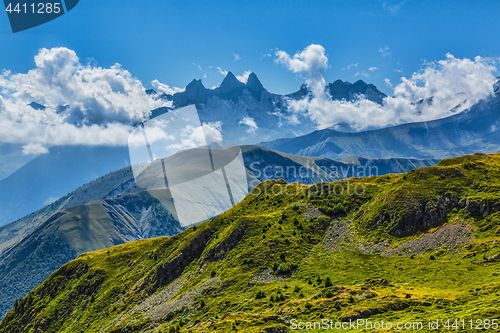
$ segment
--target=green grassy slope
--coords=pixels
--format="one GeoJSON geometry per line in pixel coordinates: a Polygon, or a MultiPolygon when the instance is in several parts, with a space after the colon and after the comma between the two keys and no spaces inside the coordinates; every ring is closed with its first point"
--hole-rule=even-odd
{"type": "MultiPolygon", "coordinates": [[[[4,227],[0,228],[0,317],[13,307],[15,299],[23,297],[38,284],[42,282],[55,270],[81,253],[92,251],[139,239],[169,235],[173,235],[183,230],[175,219],[173,204],[166,191],[147,191],[135,185],[131,168],[123,168],[98,179],[76,190],[52,204],[26,217],[4,227]],[[169,207],[161,207],[154,197],[169,207]]],[[[335,167],[340,170],[352,170],[353,166],[366,165],[367,160],[359,158],[351,164],[320,158],[290,155],[255,146],[242,147],[250,188],[269,178],[282,177],[291,182],[313,183],[320,181],[331,181],[335,178],[330,174],[317,170],[335,167]],[[279,170],[286,170],[285,174],[279,170]]],[[[402,172],[418,166],[436,165],[437,160],[408,160],[400,160],[396,164],[389,160],[370,160],[371,164],[379,169],[374,169],[374,173],[402,172]]],[[[192,154],[196,150],[190,150],[174,155],[171,167],[175,166],[179,157],[192,154]]],[[[180,167],[180,176],[187,176],[186,168],[180,167]]],[[[153,180],[163,173],[153,173],[148,176],[153,180]]]]}
{"type": "Polygon", "coordinates": [[[464,324],[470,320],[499,318],[498,299],[500,295],[500,220],[500,154],[488,155],[477,154],[442,161],[438,166],[419,169],[405,174],[343,180],[335,183],[321,183],[311,186],[272,180],[261,183],[240,203],[222,215],[174,236],[137,241],[85,254],[63,266],[16,304],[0,323],[0,332],[203,332],[287,332],[296,320],[305,322],[326,319],[336,322],[362,319],[374,322],[423,322],[425,328],[429,320],[464,319],[464,324]]]}

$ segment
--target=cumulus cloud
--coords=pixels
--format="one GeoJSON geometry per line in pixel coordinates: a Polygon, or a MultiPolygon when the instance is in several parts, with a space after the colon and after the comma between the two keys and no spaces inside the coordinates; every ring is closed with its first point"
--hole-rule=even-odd
{"type": "Polygon", "coordinates": [[[238,54],[233,53],[234,59],[235,62],[241,59],[240,55],[238,54]]]}
{"type": "Polygon", "coordinates": [[[33,155],[44,154],[49,153],[49,150],[41,145],[42,144],[31,143],[33,144],[29,144],[25,145],[22,147],[23,151],[22,151],[24,155],[33,155]]]}
{"type": "Polygon", "coordinates": [[[158,91],[165,94],[172,95],[179,92],[183,92],[185,89],[186,88],[171,87],[165,84],[161,83],[157,80],[156,79],[151,82],[151,83],[154,88],[158,91]]]}
{"type": "Polygon", "coordinates": [[[255,132],[258,128],[257,124],[256,123],[253,118],[245,116],[242,120],[240,120],[239,124],[245,125],[249,127],[246,131],[251,134],[255,134],[255,132]]]}
{"type": "Polygon", "coordinates": [[[419,121],[427,121],[444,117],[463,110],[492,94],[495,80],[496,62],[490,59],[479,57],[472,59],[459,59],[450,54],[446,54],[446,59],[435,62],[425,63],[423,69],[408,78],[402,76],[400,84],[392,85],[390,81],[386,79],[386,84],[394,89],[394,95],[384,98],[382,105],[371,101],[361,96],[354,101],[333,101],[325,87],[323,72],[328,66],[328,60],[324,53],[324,48],[317,45],[312,45],[292,57],[280,50],[276,54],[276,62],[284,65],[294,73],[308,73],[306,83],[310,88],[311,94],[299,100],[288,99],[288,106],[292,114],[288,121],[292,122],[297,119],[297,115],[306,115],[316,122],[318,128],[334,127],[339,129],[362,130],[419,121]]]}
{"type": "Polygon", "coordinates": [[[26,73],[13,74],[5,69],[0,76],[0,142],[19,143],[24,144],[25,153],[45,152],[46,147],[53,145],[70,144],[99,145],[125,145],[132,125],[147,118],[151,110],[163,106],[167,106],[168,102],[157,100],[147,95],[141,82],[117,64],[107,68],[98,67],[90,64],[82,65],[74,51],[60,47],[49,49],[40,49],[35,58],[35,67],[26,73]],[[45,106],[45,109],[36,109],[27,105],[33,102],[45,106]]]}
{"type": "Polygon", "coordinates": [[[240,76],[236,75],[236,78],[241,82],[246,84],[248,80],[249,75],[253,72],[249,71],[246,71],[241,75],[240,76]]]}
{"type": "Polygon", "coordinates": [[[311,44],[301,52],[297,52],[293,57],[289,55],[284,51],[278,50],[275,53],[277,57],[275,60],[276,63],[281,64],[294,73],[299,73],[306,72],[308,75],[305,83],[310,87],[314,95],[320,98],[325,94],[325,80],[323,76],[323,72],[328,66],[328,59],[325,54],[325,50],[323,46],[315,44],[311,44]]]}
{"type": "Polygon", "coordinates": [[[374,72],[373,71],[379,70],[379,68],[377,67],[371,67],[367,70],[374,72]]]}
{"type": "Polygon", "coordinates": [[[178,134],[180,143],[173,144],[168,147],[169,148],[176,151],[195,148],[206,145],[208,143],[217,142],[221,142],[223,138],[221,128],[222,124],[219,120],[218,122],[203,123],[202,126],[188,126],[182,129],[178,134]]]}

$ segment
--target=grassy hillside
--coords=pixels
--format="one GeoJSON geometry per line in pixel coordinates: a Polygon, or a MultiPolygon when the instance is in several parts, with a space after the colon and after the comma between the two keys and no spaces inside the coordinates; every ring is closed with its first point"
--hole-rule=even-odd
{"type": "Polygon", "coordinates": [[[344,180],[334,183],[320,183],[312,186],[269,180],[259,185],[240,203],[224,214],[198,226],[190,228],[175,236],[136,241],[82,255],[62,267],[15,305],[0,323],[0,332],[197,332],[287,332],[296,321],[308,322],[328,319],[336,322],[362,319],[374,322],[423,322],[424,329],[430,320],[465,319],[498,319],[500,312],[497,305],[500,294],[500,229],[499,214],[500,154],[488,155],[477,154],[443,161],[436,166],[419,169],[406,174],[344,180]]]}
{"type": "MultiPolygon", "coordinates": [[[[0,317],[13,307],[15,299],[23,297],[32,289],[43,281],[60,266],[84,252],[93,251],[134,240],[162,236],[171,236],[183,230],[177,221],[172,202],[167,191],[146,191],[135,184],[131,167],[120,169],[83,186],[48,206],[0,229],[0,317]],[[166,206],[161,205],[158,200],[166,206]]],[[[403,172],[417,167],[437,164],[438,160],[411,160],[399,159],[389,160],[356,158],[348,162],[340,162],[322,158],[297,156],[278,152],[255,146],[243,146],[242,151],[247,171],[249,187],[252,188],[261,181],[276,177],[283,177],[290,182],[312,183],[320,181],[332,181],[337,176],[320,170],[339,170],[338,177],[348,177],[354,167],[369,165],[376,167],[373,173],[403,172]],[[342,170],[346,170],[346,175],[342,175],[342,170]]],[[[189,150],[175,155],[166,161],[177,162],[179,155],[191,155],[194,150],[189,150]]],[[[159,174],[152,173],[149,179],[156,180],[159,174]]],[[[185,168],[181,168],[181,177],[187,174],[185,168]]]]}

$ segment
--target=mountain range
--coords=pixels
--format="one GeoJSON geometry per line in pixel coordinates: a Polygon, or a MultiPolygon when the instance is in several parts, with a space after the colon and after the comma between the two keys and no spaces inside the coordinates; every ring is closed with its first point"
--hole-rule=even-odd
{"type": "MultiPolygon", "coordinates": [[[[22,297],[60,266],[84,252],[93,251],[135,240],[163,236],[172,236],[185,229],[178,222],[174,206],[169,191],[155,190],[146,190],[136,185],[131,167],[124,167],[83,186],[43,208],[0,229],[0,313],[4,314],[10,308],[16,299],[22,297]]],[[[262,181],[277,178],[283,178],[290,183],[295,182],[309,184],[346,178],[365,170],[365,176],[404,172],[420,167],[436,165],[437,160],[379,159],[352,158],[345,162],[313,157],[296,156],[256,146],[243,146],[242,150],[248,178],[249,190],[262,181]]],[[[169,160],[177,162],[178,158],[175,154],[165,162],[168,167],[169,160]]],[[[189,150],[181,154],[190,154],[189,150]]]]}
{"type": "MultiPolygon", "coordinates": [[[[224,140],[242,145],[247,144],[254,144],[259,142],[288,137],[294,137],[310,133],[316,129],[316,125],[309,117],[302,115],[296,115],[298,123],[290,123],[291,114],[286,103],[288,99],[298,100],[310,95],[310,91],[306,85],[302,85],[298,91],[285,95],[274,94],[267,91],[254,73],[250,74],[246,83],[240,81],[229,71],[218,88],[212,89],[205,88],[200,80],[194,80],[187,85],[184,91],[171,95],[159,94],[153,90],[148,90],[148,94],[172,101],[174,108],[195,104],[202,122],[221,122],[224,140]],[[246,121],[250,119],[255,126],[250,127],[246,121]]],[[[325,88],[333,100],[353,101],[361,95],[370,100],[380,104],[386,95],[378,90],[373,84],[367,84],[361,80],[352,84],[346,81],[338,80],[329,84],[325,88]]],[[[167,107],[152,112],[152,117],[167,111],[167,107]]]]}
{"type": "Polygon", "coordinates": [[[440,159],[478,152],[491,153],[500,151],[500,80],[495,86],[495,91],[494,95],[477,103],[460,113],[444,118],[431,121],[406,124],[374,130],[352,133],[339,132],[332,129],[318,130],[306,135],[294,138],[284,138],[264,143],[260,145],[279,151],[306,156],[320,156],[335,159],[340,159],[350,156],[367,156],[377,158],[389,158],[393,157],[410,158],[435,158],[440,159]]]}
{"type": "Polygon", "coordinates": [[[332,191],[337,186],[346,186],[346,180],[309,186],[280,180],[269,180],[261,183],[241,202],[221,215],[172,237],[162,237],[136,241],[81,255],[61,267],[14,305],[0,323],[0,332],[162,332],[287,332],[302,325],[305,329],[313,322],[344,323],[362,321],[362,331],[367,321],[392,323],[411,322],[411,331],[426,331],[430,321],[446,325],[446,318],[456,318],[465,331],[500,315],[497,305],[500,291],[499,273],[500,251],[499,198],[500,154],[476,154],[441,161],[437,166],[414,169],[410,173],[351,179],[352,184],[366,188],[362,195],[332,191]]]}
{"type": "MultiPolygon", "coordinates": [[[[288,116],[288,110],[284,101],[289,98],[299,99],[310,93],[304,85],[297,92],[287,95],[272,94],[265,89],[255,74],[250,74],[246,84],[239,81],[230,71],[217,89],[206,89],[200,80],[193,80],[183,92],[172,95],[159,94],[151,89],[146,92],[150,95],[173,101],[175,108],[196,103],[201,122],[222,122],[222,133],[225,141],[241,144],[253,144],[265,140],[306,134],[314,130],[314,124],[307,118],[302,119],[300,125],[283,124],[282,119],[288,116]],[[241,121],[252,118],[258,128],[252,128],[241,121]]],[[[16,161],[26,163],[0,182],[0,226],[25,216],[64,196],[76,188],[115,170],[130,165],[128,147],[90,146],[54,146],[49,149],[49,153],[40,155],[31,161],[26,157],[16,156],[16,161]]],[[[338,80],[326,87],[335,99],[352,100],[361,94],[378,102],[386,96],[373,85],[358,81],[352,84],[338,80]]],[[[0,153],[5,152],[1,160],[6,162],[13,147],[1,145],[0,153]]],[[[168,107],[152,111],[151,118],[168,111],[168,107]]],[[[32,102],[31,107],[37,108],[44,107],[32,102]]]]}

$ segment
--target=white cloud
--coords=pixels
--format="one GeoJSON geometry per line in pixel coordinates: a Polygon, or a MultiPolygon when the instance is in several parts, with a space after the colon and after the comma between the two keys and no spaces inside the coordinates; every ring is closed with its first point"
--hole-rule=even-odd
{"type": "Polygon", "coordinates": [[[240,55],[238,54],[233,53],[234,59],[235,62],[241,59],[240,55]]]}
{"type": "Polygon", "coordinates": [[[363,72],[358,72],[354,75],[355,77],[359,76],[363,76],[367,78],[369,77],[369,74],[365,73],[367,72],[361,71],[363,72]]]}
{"type": "Polygon", "coordinates": [[[385,57],[391,55],[390,48],[387,46],[383,47],[380,47],[378,50],[379,54],[380,53],[382,57],[385,57]]]}
{"type": "Polygon", "coordinates": [[[397,15],[404,4],[410,0],[401,0],[403,1],[398,1],[398,2],[394,4],[394,3],[383,2],[383,4],[382,5],[385,10],[389,11],[389,13],[393,15],[397,15]]]}
{"type": "Polygon", "coordinates": [[[126,145],[131,125],[144,120],[152,109],[169,105],[169,103],[148,96],[142,83],[118,64],[105,68],[90,64],[82,65],[74,51],[61,47],[49,49],[41,49],[35,57],[35,68],[26,73],[14,74],[5,69],[0,76],[0,142],[19,143],[25,145],[26,153],[34,151],[43,152],[46,146],[62,144],[115,145],[126,145]],[[45,110],[36,110],[27,105],[33,102],[46,106],[45,110]]]}
{"type": "Polygon", "coordinates": [[[223,75],[226,76],[228,73],[228,71],[225,71],[223,70],[219,67],[217,67],[218,72],[223,75]]]}
{"type": "Polygon", "coordinates": [[[344,70],[348,70],[352,67],[357,67],[358,65],[358,63],[354,64],[350,64],[345,68],[341,69],[344,70]]]}
{"type": "Polygon", "coordinates": [[[219,121],[217,122],[203,123],[202,126],[188,126],[182,129],[178,134],[180,138],[181,143],[171,144],[168,148],[175,150],[182,150],[195,148],[206,145],[208,143],[217,142],[221,142],[223,138],[221,130],[222,123],[219,121]]]}
{"type": "MultiPolygon", "coordinates": [[[[426,121],[445,117],[465,109],[482,99],[492,94],[495,78],[496,64],[493,60],[477,57],[472,60],[455,58],[452,54],[446,54],[446,59],[435,62],[425,63],[422,70],[413,74],[410,78],[402,77],[400,83],[394,87],[394,97],[387,96],[381,105],[366,99],[362,96],[355,101],[332,101],[325,87],[323,72],[328,65],[328,60],[324,53],[324,48],[312,45],[292,58],[283,51],[278,51],[276,62],[284,64],[288,69],[295,73],[307,72],[308,76],[306,83],[311,88],[312,96],[307,96],[300,100],[288,100],[288,106],[292,114],[289,121],[293,122],[300,114],[308,116],[315,121],[319,129],[333,126],[340,129],[362,130],[372,128],[377,128],[411,122],[426,121]],[[429,100],[432,96],[432,103],[415,103],[421,100],[429,100]],[[315,52],[310,52],[313,47],[315,52]],[[304,53],[308,54],[307,58],[304,53]]],[[[386,84],[392,88],[390,81],[386,79],[386,84]]]]}
{"type": "Polygon", "coordinates": [[[377,70],[379,70],[379,68],[377,67],[370,67],[368,70],[373,72],[377,70]]]}
{"type": "Polygon", "coordinates": [[[328,59],[325,54],[325,50],[322,45],[311,44],[301,52],[298,52],[292,57],[285,52],[280,50],[275,51],[277,58],[275,62],[283,65],[294,73],[308,72],[308,76],[305,83],[310,87],[315,96],[322,97],[325,93],[325,80],[323,76],[324,70],[328,68],[328,59]]]}
{"type": "Polygon", "coordinates": [[[272,57],[271,53],[267,52],[260,57],[261,60],[268,57],[272,57]]]}
{"type": "Polygon", "coordinates": [[[253,72],[249,71],[246,71],[240,76],[236,75],[236,78],[241,82],[246,84],[248,80],[249,75],[253,72]]]}
{"type": "MultiPolygon", "coordinates": [[[[236,78],[241,82],[246,84],[247,81],[249,76],[252,72],[248,70],[249,71],[245,71],[242,75],[235,75],[236,78]]],[[[218,72],[223,75],[227,77],[228,71],[224,70],[219,67],[217,67],[218,72]]]]}
{"type": "Polygon", "coordinates": [[[44,203],[42,204],[47,205],[48,205],[54,202],[60,198],[58,197],[54,197],[52,196],[48,198],[44,201],[44,203]]]}
{"type": "Polygon", "coordinates": [[[49,150],[41,145],[36,143],[31,143],[33,144],[28,144],[23,146],[22,149],[23,149],[22,153],[25,155],[33,155],[44,154],[49,153],[49,150]]]}
{"type": "Polygon", "coordinates": [[[248,126],[247,132],[251,134],[255,134],[255,132],[258,128],[257,124],[256,123],[253,118],[245,116],[242,120],[240,120],[239,124],[242,124],[248,126]]]}
{"type": "Polygon", "coordinates": [[[172,88],[165,84],[161,83],[156,79],[151,82],[151,83],[154,88],[158,91],[165,94],[172,95],[179,92],[182,92],[186,89],[184,88],[172,87],[172,88]]]}

